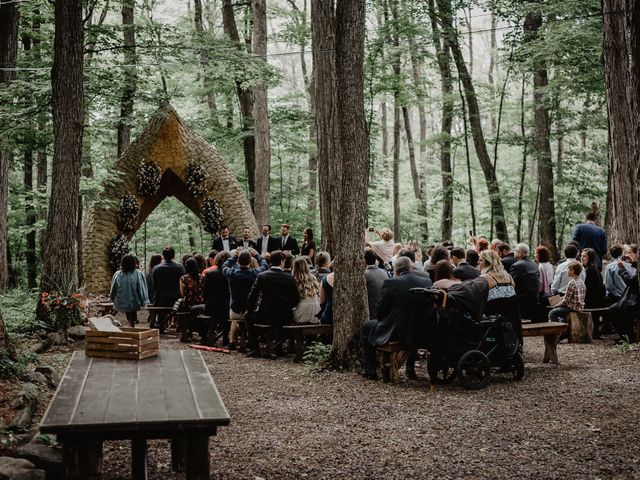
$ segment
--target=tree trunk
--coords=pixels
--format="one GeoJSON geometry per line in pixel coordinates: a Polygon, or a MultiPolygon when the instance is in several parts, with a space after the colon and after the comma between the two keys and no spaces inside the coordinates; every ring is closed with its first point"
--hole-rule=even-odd
{"type": "MultiPolygon", "coordinates": [[[[46,198],[48,173],[47,142],[47,124],[46,113],[41,110],[37,116],[37,135],[36,133],[37,152],[36,156],[37,162],[36,170],[38,198],[38,218],[41,222],[45,223],[47,214],[46,203],[42,198],[46,198]]],[[[40,31],[39,11],[34,9],[34,18],[33,25],[34,37],[33,42],[34,58],[41,61],[41,40],[39,39],[40,31]]],[[[42,228],[37,232],[41,250],[43,243],[43,236],[46,230],[42,228]]],[[[38,96],[37,100],[39,107],[45,100],[38,96]]]]}
{"type": "Polygon", "coordinates": [[[27,272],[28,288],[32,289],[37,286],[36,279],[36,233],[35,228],[36,218],[34,204],[35,199],[33,193],[33,150],[31,145],[27,145],[24,155],[24,188],[27,195],[25,208],[27,232],[26,237],[26,258],[27,272]]]}
{"type": "Polygon", "coordinates": [[[450,240],[452,236],[453,202],[453,183],[451,159],[451,138],[454,108],[453,95],[453,84],[450,65],[450,40],[448,35],[442,35],[440,31],[441,12],[437,12],[433,0],[429,0],[428,10],[432,28],[433,38],[441,81],[442,112],[440,162],[441,166],[442,190],[443,199],[441,221],[441,241],[450,240]]]}
{"type": "Polygon", "coordinates": [[[467,122],[466,103],[460,79],[458,77],[458,90],[461,101],[464,136],[465,155],[467,171],[469,195],[470,209],[472,224],[471,235],[476,236],[476,226],[477,228],[476,220],[475,207],[471,169],[469,141],[468,129],[467,122]]]}
{"type": "Polygon", "coordinates": [[[400,89],[401,61],[401,54],[399,46],[399,39],[398,24],[399,20],[398,11],[397,0],[389,0],[390,8],[393,22],[392,27],[392,43],[393,47],[392,62],[392,66],[394,78],[394,85],[393,89],[394,103],[393,140],[393,197],[394,241],[398,243],[402,243],[401,224],[400,187],[399,169],[400,165],[400,114],[402,106],[400,89]]]}
{"type": "Polygon", "coordinates": [[[350,232],[349,235],[338,235],[333,239],[336,257],[336,276],[334,296],[334,358],[340,366],[350,367],[353,356],[350,348],[358,344],[354,340],[363,321],[369,317],[363,273],[363,250],[368,198],[368,146],[364,102],[364,50],[365,28],[365,0],[338,0],[336,11],[336,73],[338,125],[340,144],[337,160],[339,174],[334,178],[340,187],[339,195],[332,198],[336,212],[340,208],[339,223],[339,232],[350,232]]]}
{"type": "Polygon", "coordinates": [[[517,217],[517,241],[518,243],[522,241],[522,225],[523,203],[525,178],[527,165],[528,141],[525,128],[525,106],[524,102],[525,94],[525,78],[523,74],[521,90],[520,121],[521,136],[522,140],[523,156],[518,196],[517,217]]]}
{"type": "Polygon", "coordinates": [[[15,361],[17,358],[15,350],[10,340],[10,339],[3,316],[2,311],[0,311],[0,358],[7,357],[11,360],[15,361]]]}
{"type": "Polygon", "coordinates": [[[334,235],[334,222],[338,220],[332,211],[333,199],[337,178],[335,172],[337,155],[339,150],[339,137],[340,133],[337,120],[336,79],[335,12],[333,0],[313,0],[311,4],[312,50],[314,79],[312,83],[314,87],[318,166],[322,249],[336,255],[333,243],[334,235]]]}
{"type": "Polygon", "coordinates": [[[440,15],[443,20],[443,27],[449,39],[454,60],[463,85],[469,113],[469,119],[473,137],[475,149],[485,178],[489,195],[495,226],[496,235],[502,240],[508,242],[508,235],[500,189],[488,152],[481,123],[481,117],[475,90],[461,52],[456,31],[453,26],[451,11],[451,0],[437,0],[440,7],[440,15]]]}
{"type": "Polygon", "coordinates": [[[55,8],[55,22],[54,55],[52,74],[52,105],[54,136],[54,153],[52,175],[52,188],[42,264],[41,290],[49,290],[67,284],[76,278],[76,259],[74,253],[76,237],[76,217],[78,209],[79,187],[81,168],[84,96],[83,71],[84,35],[82,17],[83,0],[57,0],[55,8]]]}
{"type": "Polygon", "coordinates": [[[623,243],[637,242],[640,232],[640,210],[636,207],[640,202],[640,187],[638,183],[640,172],[640,110],[640,78],[640,3],[630,0],[603,0],[603,44],[604,66],[608,113],[609,139],[609,179],[610,208],[607,215],[611,222],[610,238],[612,242],[623,243]]]}
{"type": "MultiPolygon", "coordinates": [[[[243,142],[246,174],[249,192],[249,197],[252,208],[254,208],[256,160],[255,156],[256,152],[253,112],[253,95],[250,88],[244,89],[239,78],[235,80],[236,90],[240,106],[240,110],[242,121],[242,130],[244,133],[244,138],[243,142]]],[[[223,0],[222,5],[222,10],[223,28],[229,39],[237,45],[239,49],[244,50],[245,46],[241,41],[238,31],[234,11],[234,5],[231,0],[223,0]]]]}
{"type": "MultiPolygon", "coordinates": [[[[538,219],[539,223],[538,228],[541,243],[550,249],[551,259],[557,259],[556,224],[552,159],[550,141],[550,126],[549,113],[545,103],[545,97],[548,81],[546,66],[542,56],[536,55],[533,62],[534,72],[534,92],[533,96],[534,118],[534,130],[533,137],[534,155],[537,161],[538,179],[540,191],[538,219]]],[[[524,27],[525,33],[529,40],[535,38],[542,25],[541,15],[529,13],[526,18],[524,27]]]]}
{"type": "Polygon", "coordinates": [[[131,141],[131,126],[134,103],[134,99],[137,88],[137,74],[135,65],[136,63],[136,49],[134,19],[134,12],[135,0],[123,0],[121,13],[124,38],[124,62],[126,66],[124,69],[124,81],[121,99],[120,116],[118,124],[117,147],[117,153],[118,159],[122,155],[129,146],[131,141]]]}
{"type": "MultiPolygon", "coordinates": [[[[212,122],[215,127],[219,127],[220,124],[218,116],[218,111],[215,96],[212,90],[213,86],[213,82],[208,72],[209,66],[209,61],[208,48],[203,48],[200,55],[200,61],[203,71],[203,85],[206,91],[206,99],[210,110],[212,122]]],[[[203,15],[202,0],[194,0],[194,21],[196,32],[201,38],[204,34],[203,15]]]]}
{"type": "MultiPolygon", "coordinates": [[[[497,17],[493,11],[491,12],[490,29],[491,30],[490,37],[490,60],[488,72],[488,80],[491,99],[492,110],[491,115],[491,122],[492,130],[495,134],[496,128],[496,117],[493,111],[495,100],[495,86],[494,71],[496,63],[496,56],[497,42],[496,37],[497,17]]],[[[494,159],[494,165],[496,162],[494,157],[494,159]]]]}

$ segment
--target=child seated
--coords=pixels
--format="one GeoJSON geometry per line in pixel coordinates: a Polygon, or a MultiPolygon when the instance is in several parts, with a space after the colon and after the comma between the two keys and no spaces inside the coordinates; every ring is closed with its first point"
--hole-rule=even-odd
{"type": "Polygon", "coordinates": [[[569,280],[565,296],[561,300],[548,314],[549,321],[559,321],[565,323],[567,322],[567,314],[572,311],[581,312],[584,307],[586,288],[584,281],[579,277],[583,269],[581,264],[575,260],[568,264],[567,272],[569,280]]]}

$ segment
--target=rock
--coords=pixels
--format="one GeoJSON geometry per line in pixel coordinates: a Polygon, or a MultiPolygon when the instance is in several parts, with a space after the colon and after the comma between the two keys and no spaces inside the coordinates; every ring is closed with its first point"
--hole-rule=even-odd
{"type": "Polygon", "coordinates": [[[46,480],[46,474],[44,470],[36,468],[34,464],[27,460],[19,458],[4,457],[0,457],[0,480],[46,480]]]}
{"type": "Polygon", "coordinates": [[[70,337],[77,339],[84,339],[86,336],[86,327],[81,325],[76,325],[78,326],[73,326],[68,328],[67,331],[67,335],[70,337]]]}
{"type": "Polygon", "coordinates": [[[19,413],[15,417],[9,426],[9,430],[20,431],[27,431],[31,424],[33,415],[38,403],[38,397],[39,391],[36,385],[32,383],[25,383],[18,397],[12,404],[15,409],[19,409],[19,413]]]}
{"type": "Polygon", "coordinates": [[[34,437],[35,436],[31,433],[27,433],[23,434],[19,434],[14,436],[15,440],[18,445],[21,445],[29,443],[34,437]]]}
{"type": "Polygon", "coordinates": [[[35,368],[35,372],[43,374],[47,379],[49,387],[53,388],[57,388],[60,381],[60,378],[57,372],[53,368],[49,366],[43,365],[44,366],[39,366],[35,368]]]}
{"type": "Polygon", "coordinates": [[[34,464],[37,468],[43,469],[46,473],[46,478],[61,478],[63,474],[63,458],[61,449],[41,443],[32,442],[16,449],[13,453],[14,457],[21,458],[29,461],[34,464]]]}
{"type": "Polygon", "coordinates": [[[59,333],[55,332],[49,332],[46,337],[49,344],[52,345],[61,345],[65,343],[66,343],[63,337],[59,333]]]}
{"type": "Polygon", "coordinates": [[[45,375],[39,372],[35,371],[31,372],[30,371],[27,375],[28,380],[32,383],[38,385],[48,385],[48,380],[45,375]]]}
{"type": "Polygon", "coordinates": [[[49,344],[45,342],[36,342],[29,347],[29,350],[34,353],[41,353],[45,351],[49,346],[49,344]]]}

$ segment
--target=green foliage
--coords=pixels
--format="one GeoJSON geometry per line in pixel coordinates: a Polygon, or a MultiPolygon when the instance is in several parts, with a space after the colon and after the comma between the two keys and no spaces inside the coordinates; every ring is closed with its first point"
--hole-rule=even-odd
{"type": "Polygon", "coordinates": [[[626,354],[634,352],[640,350],[640,343],[629,343],[627,335],[622,338],[621,342],[614,347],[615,351],[622,354],[626,354]]]}
{"type": "Polygon", "coordinates": [[[331,361],[332,345],[319,342],[314,342],[309,346],[307,348],[303,356],[303,362],[306,372],[312,374],[316,374],[331,369],[331,361]]]}
{"type": "Polygon", "coordinates": [[[4,292],[0,297],[0,309],[3,313],[3,317],[8,331],[11,335],[30,335],[42,330],[43,325],[36,321],[36,306],[38,299],[37,294],[28,292],[22,289],[17,288],[4,292]]]}
{"type": "Polygon", "coordinates": [[[29,365],[36,363],[38,363],[38,355],[32,352],[28,352],[20,355],[16,361],[11,360],[4,352],[0,356],[0,378],[23,378],[27,374],[29,365]]]}

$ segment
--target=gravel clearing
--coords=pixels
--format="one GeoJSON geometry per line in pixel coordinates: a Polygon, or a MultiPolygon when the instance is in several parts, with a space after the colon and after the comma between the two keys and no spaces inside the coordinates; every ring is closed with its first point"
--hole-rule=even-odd
{"type": "MultiPolygon", "coordinates": [[[[543,338],[525,338],[526,374],[521,383],[511,379],[511,375],[494,375],[488,387],[480,391],[467,391],[456,384],[431,388],[425,378],[425,363],[417,367],[419,379],[395,386],[369,381],[352,372],[311,376],[290,359],[250,359],[240,354],[202,352],[231,416],[231,425],[221,428],[210,444],[212,478],[257,479],[330,478],[363,478],[640,478],[640,392],[639,351],[620,353],[608,342],[599,341],[591,345],[560,344],[558,351],[561,366],[542,365],[543,338]]],[[[130,450],[128,442],[104,442],[104,479],[130,479],[130,450]]],[[[182,479],[184,475],[171,472],[168,441],[149,442],[149,478],[182,479]]],[[[176,338],[167,337],[162,340],[163,349],[184,349],[176,338]]]]}

